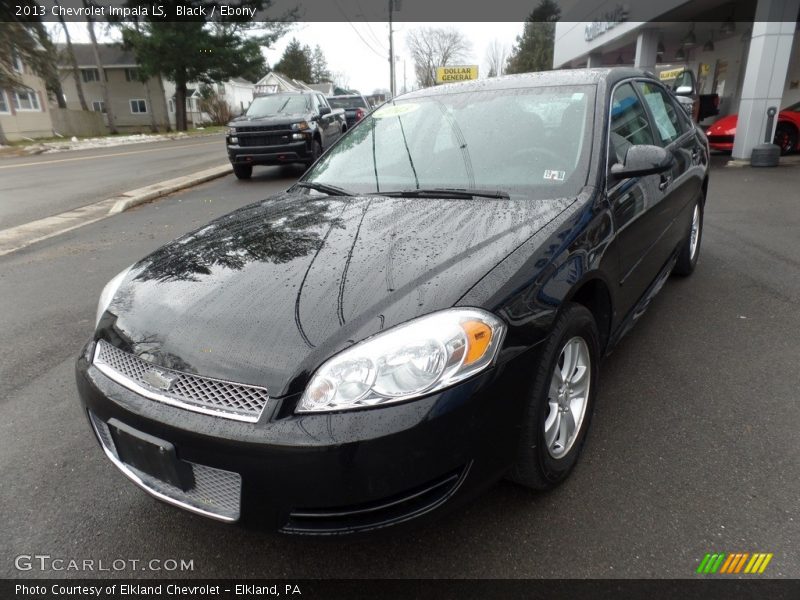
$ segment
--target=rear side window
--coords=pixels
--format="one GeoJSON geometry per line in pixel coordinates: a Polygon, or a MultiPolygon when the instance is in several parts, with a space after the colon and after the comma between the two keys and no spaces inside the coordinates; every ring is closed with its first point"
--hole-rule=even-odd
{"type": "Polygon", "coordinates": [[[612,98],[611,106],[610,147],[610,162],[623,162],[628,148],[632,145],[650,145],[654,144],[653,134],[644,108],[639,98],[630,84],[626,83],[617,87],[612,98]]]}
{"type": "Polygon", "coordinates": [[[666,146],[682,135],[686,129],[686,123],[680,116],[670,96],[660,86],[647,82],[636,82],[644,98],[653,117],[655,128],[660,145],[666,146]]]}

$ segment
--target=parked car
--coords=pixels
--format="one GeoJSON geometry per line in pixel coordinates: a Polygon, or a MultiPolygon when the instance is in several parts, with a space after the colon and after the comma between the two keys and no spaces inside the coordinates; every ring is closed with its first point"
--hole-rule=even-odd
{"type": "MultiPolygon", "coordinates": [[[[781,147],[781,153],[785,155],[795,151],[800,151],[800,101],[785,108],[777,114],[777,123],[773,143],[781,147]]],[[[738,114],[723,116],[708,128],[707,133],[710,147],[716,150],[729,152],[733,150],[734,139],[738,118],[738,114]]]]}
{"type": "Polygon", "coordinates": [[[682,69],[671,79],[661,80],[665,85],[669,85],[681,104],[697,123],[719,113],[720,98],[718,94],[700,94],[696,78],[692,69],[682,69]]]}
{"type": "Polygon", "coordinates": [[[240,179],[251,178],[253,165],[271,165],[300,162],[310,165],[348,129],[343,109],[332,109],[323,95],[315,92],[283,92],[256,97],[244,115],[229,122],[226,138],[227,153],[236,177],[240,179]]]}
{"type": "Polygon", "coordinates": [[[158,249],[112,279],[100,295],[95,332],[76,363],[77,385],[90,425],[108,459],[133,482],[160,500],[221,521],[266,525],[294,534],[338,534],[386,527],[456,506],[504,476],[532,489],[548,489],[565,480],[581,453],[598,392],[601,360],[643,313],[670,273],[689,276],[698,261],[709,172],[707,141],[664,86],[640,70],[618,68],[543,72],[440,86],[402,95],[375,110],[330,149],[286,192],[234,211],[158,249]]]}
{"type": "Polygon", "coordinates": [[[344,108],[348,127],[351,127],[363,118],[371,109],[368,101],[360,94],[332,96],[327,97],[329,104],[334,108],[344,108]]]}

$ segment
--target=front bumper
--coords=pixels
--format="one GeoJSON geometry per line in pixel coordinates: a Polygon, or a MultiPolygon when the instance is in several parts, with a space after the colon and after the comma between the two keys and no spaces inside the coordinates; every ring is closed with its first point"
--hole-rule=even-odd
{"type": "Polygon", "coordinates": [[[108,378],[90,363],[85,352],[75,365],[79,394],[94,430],[108,457],[134,482],[155,497],[197,513],[227,521],[238,521],[297,534],[339,534],[375,529],[421,517],[445,505],[455,505],[497,480],[511,465],[516,455],[530,361],[535,359],[536,349],[468,381],[423,399],[387,407],[337,413],[294,415],[293,408],[298,398],[270,399],[257,423],[240,422],[192,412],[142,397],[108,378]],[[195,487],[186,493],[141,473],[120,460],[104,433],[111,419],[174,445],[179,462],[190,463],[195,472],[195,487]]]}
{"type": "Polygon", "coordinates": [[[258,146],[244,146],[227,144],[227,151],[230,162],[235,165],[272,165],[299,162],[308,162],[312,160],[313,156],[310,140],[300,140],[280,145],[258,146]]]}

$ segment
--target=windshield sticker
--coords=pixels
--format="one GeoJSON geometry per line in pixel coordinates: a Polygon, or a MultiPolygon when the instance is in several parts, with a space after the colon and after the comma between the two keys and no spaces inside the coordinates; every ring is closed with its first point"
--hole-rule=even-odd
{"type": "Polygon", "coordinates": [[[419,108],[419,104],[413,103],[405,103],[397,105],[388,105],[381,108],[372,114],[373,118],[383,118],[403,115],[414,111],[419,108]]]}
{"type": "Polygon", "coordinates": [[[559,170],[545,170],[543,177],[545,180],[556,181],[565,181],[565,171],[559,170]]]}

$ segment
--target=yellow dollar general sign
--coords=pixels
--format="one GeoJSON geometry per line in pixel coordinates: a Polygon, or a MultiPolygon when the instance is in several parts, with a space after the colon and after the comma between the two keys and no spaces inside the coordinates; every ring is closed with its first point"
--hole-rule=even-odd
{"type": "Polygon", "coordinates": [[[458,66],[453,66],[437,67],[436,74],[436,83],[447,83],[463,81],[474,80],[478,78],[478,65],[462,65],[458,66]]]}
{"type": "Polygon", "coordinates": [[[696,571],[699,574],[759,574],[763,573],[773,557],[773,553],[707,553],[702,560],[696,571]]]}

